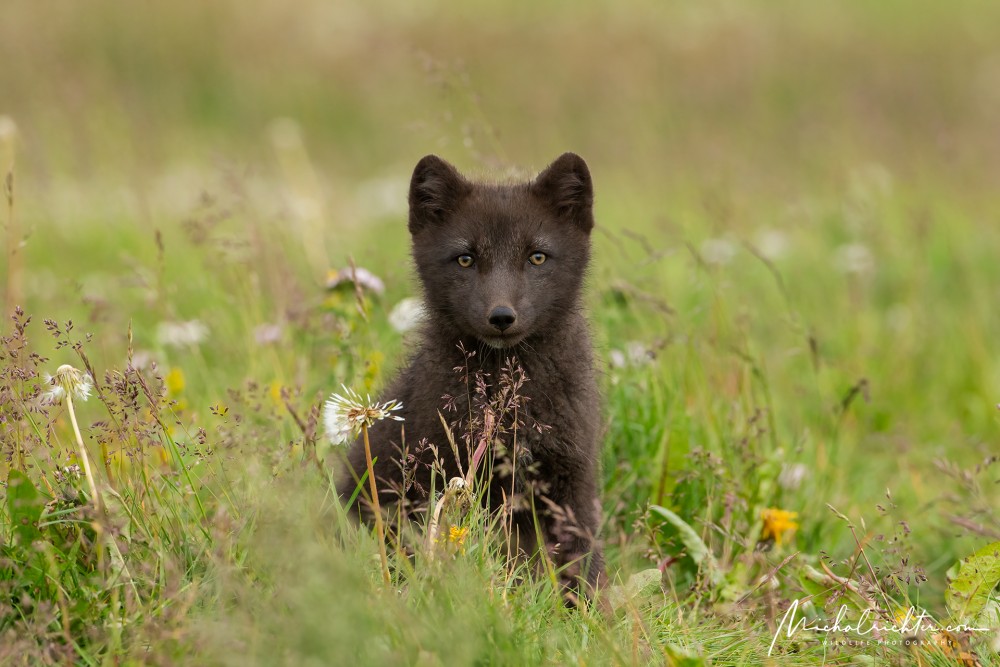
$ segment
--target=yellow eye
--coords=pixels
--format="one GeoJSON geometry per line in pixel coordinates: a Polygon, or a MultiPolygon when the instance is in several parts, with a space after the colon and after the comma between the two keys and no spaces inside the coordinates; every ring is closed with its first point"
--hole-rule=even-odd
{"type": "Polygon", "coordinates": [[[529,260],[532,264],[537,265],[541,265],[546,261],[547,257],[544,253],[540,252],[535,252],[530,255],[529,260]]]}
{"type": "Polygon", "coordinates": [[[473,256],[465,254],[467,255],[462,255],[457,258],[457,261],[460,266],[464,268],[468,268],[472,266],[474,262],[473,256]]]}

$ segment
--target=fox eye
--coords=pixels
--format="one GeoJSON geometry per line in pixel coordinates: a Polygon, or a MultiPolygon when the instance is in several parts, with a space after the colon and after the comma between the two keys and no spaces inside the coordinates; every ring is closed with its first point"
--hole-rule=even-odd
{"type": "Polygon", "coordinates": [[[546,261],[547,257],[545,253],[539,252],[534,252],[529,256],[529,260],[532,264],[537,265],[541,265],[546,261]]]}
{"type": "Polygon", "coordinates": [[[468,268],[472,266],[474,262],[472,255],[464,254],[457,257],[457,261],[460,266],[464,268],[468,268]]]}

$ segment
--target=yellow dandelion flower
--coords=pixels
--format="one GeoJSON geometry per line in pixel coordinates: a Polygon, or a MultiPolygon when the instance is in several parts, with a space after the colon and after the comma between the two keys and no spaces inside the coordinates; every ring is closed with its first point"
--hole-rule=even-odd
{"type": "Polygon", "coordinates": [[[283,383],[279,381],[275,381],[270,384],[269,391],[269,395],[272,401],[276,406],[280,407],[284,405],[284,402],[282,396],[283,383]]]}
{"type": "Polygon", "coordinates": [[[167,389],[170,396],[176,396],[183,392],[185,385],[185,379],[183,371],[179,368],[173,368],[165,376],[164,381],[167,389]]]}
{"type": "Polygon", "coordinates": [[[466,527],[459,528],[458,526],[452,525],[450,528],[448,538],[449,543],[456,544],[461,547],[463,546],[469,529],[466,527]]]}
{"type": "Polygon", "coordinates": [[[766,540],[773,539],[776,544],[780,546],[785,533],[790,533],[795,531],[799,525],[794,519],[798,518],[798,513],[776,508],[768,508],[762,512],[763,525],[761,539],[766,540]]]}

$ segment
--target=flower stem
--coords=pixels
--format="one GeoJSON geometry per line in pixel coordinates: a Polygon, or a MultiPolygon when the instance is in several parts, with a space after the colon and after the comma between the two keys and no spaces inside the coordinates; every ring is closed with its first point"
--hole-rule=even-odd
{"type": "Polygon", "coordinates": [[[73,403],[72,392],[66,392],[67,406],[84,469],[91,495],[96,506],[99,510],[102,505],[87,453],[78,424],[73,403]]]}
{"type": "Polygon", "coordinates": [[[363,424],[362,429],[370,490],[375,516],[376,530],[384,582],[388,587],[391,583],[388,567],[385,540],[385,534],[375,478],[369,440],[367,424],[363,424]]]}

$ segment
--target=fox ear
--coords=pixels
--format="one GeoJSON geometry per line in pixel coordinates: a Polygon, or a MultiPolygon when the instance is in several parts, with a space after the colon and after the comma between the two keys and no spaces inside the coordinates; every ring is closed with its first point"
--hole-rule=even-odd
{"type": "Polygon", "coordinates": [[[592,209],[593,205],[593,188],[591,176],[586,163],[581,157],[573,153],[567,152],[562,155],[538,175],[531,185],[532,192],[543,201],[559,215],[571,221],[584,231],[589,233],[594,225],[592,209]]]}
{"type": "Polygon", "coordinates": [[[452,211],[458,203],[469,191],[470,185],[453,166],[435,155],[427,155],[418,162],[411,178],[409,193],[409,229],[411,234],[415,234],[429,223],[440,222],[452,211]]]}

